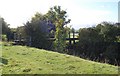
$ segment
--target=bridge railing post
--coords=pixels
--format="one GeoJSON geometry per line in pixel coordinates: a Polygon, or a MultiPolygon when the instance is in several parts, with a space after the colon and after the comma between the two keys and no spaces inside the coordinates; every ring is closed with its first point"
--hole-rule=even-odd
{"type": "Polygon", "coordinates": [[[73,44],[75,44],[75,38],[74,40],[75,36],[75,32],[73,30],[73,44]]]}
{"type": "Polygon", "coordinates": [[[70,32],[69,33],[69,45],[71,45],[71,43],[70,32]]]}

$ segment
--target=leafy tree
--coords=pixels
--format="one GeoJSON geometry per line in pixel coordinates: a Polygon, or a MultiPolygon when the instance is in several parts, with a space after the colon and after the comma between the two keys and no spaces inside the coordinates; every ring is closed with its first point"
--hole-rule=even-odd
{"type": "Polygon", "coordinates": [[[108,42],[112,42],[116,41],[117,31],[116,25],[115,27],[114,24],[106,22],[104,22],[100,24],[102,25],[100,32],[103,36],[105,41],[108,42]]]}
{"type": "Polygon", "coordinates": [[[0,25],[2,31],[2,35],[6,35],[7,37],[8,42],[10,39],[11,31],[9,27],[9,24],[6,23],[4,19],[5,18],[0,17],[0,20],[2,21],[0,21],[2,25],[0,25]]]}
{"type": "Polygon", "coordinates": [[[116,33],[116,41],[119,42],[120,42],[120,23],[117,23],[113,25],[117,28],[116,33]]]}
{"type": "Polygon", "coordinates": [[[6,33],[10,32],[9,24],[6,23],[3,18],[1,18],[2,26],[2,34],[8,34],[6,33]]]}
{"type": "Polygon", "coordinates": [[[66,31],[64,27],[64,26],[70,22],[70,18],[69,20],[66,20],[67,16],[66,15],[67,12],[65,10],[61,10],[61,7],[59,6],[55,6],[51,8],[50,9],[46,15],[47,20],[54,24],[56,28],[55,31],[56,29],[55,34],[55,39],[56,39],[54,43],[54,47],[56,51],[63,51],[65,49],[66,43],[65,39],[66,37],[66,31]]]}
{"type": "Polygon", "coordinates": [[[43,15],[39,13],[36,13],[34,17],[33,17],[31,21],[29,21],[25,24],[24,29],[28,39],[29,41],[31,38],[31,46],[39,48],[49,49],[49,45],[48,47],[49,43],[47,39],[48,33],[48,26],[46,22],[46,21],[43,20],[43,15]]]}
{"type": "Polygon", "coordinates": [[[12,29],[12,31],[18,40],[19,39],[25,39],[26,38],[25,27],[26,26],[21,26],[19,27],[15,28],[17,29],[12,29]]]}
{"type": "Polygon", "coordinates": [[[119,62],[119,58],[120,58],[118,55],[120,46],[119,39],[120,33],[119,24],[116,24],[107,22],[103,22],[94,27],[88,28],[84,28],[80,29],[79,34],[79,38],[78,49],[80,53],[80,54],[84,54],[84,56],[90,59],[94,60],[98,59],[100,61],[105,61],[106,58],[109,61],[107,62],[111,64],[115,64],[119,65],[117,63],[119,62]]]}
{"type": "Polygon", "coordinates": [[[45,21],[46,20],[44,15],[38,12],[37,11],[33,17],[32,16],[31,22],[36,22],[40,20],[45,21]]]}
{"type": "Polygon", "coordinates": [[[101,49],[99,48],[103,49],[100,47],[102,42],[103,42],[103,39],[101,35],[99,35],[97,31],[93,28],[83,28],[85,29],[81,29],[79,35],[79,44],[81,49],[81,53],[85,53],[87,56],[96,57],[97,54],[98,56],[100,52],[103,52],[99,50],[101,49]],[[95,52],[97,53],[95,54],[94,55],[95,52]],[[95,51],[97,50],[97,52],[95,51]]]}

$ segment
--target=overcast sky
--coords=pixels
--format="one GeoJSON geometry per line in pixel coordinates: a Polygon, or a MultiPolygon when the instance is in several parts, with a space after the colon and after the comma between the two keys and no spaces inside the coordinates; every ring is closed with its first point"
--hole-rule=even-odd
{"type": "Polygon", "coordinates": [[[71,21],[70,25],[76,29],[80,28],[85,27],[91,26],[97,23],[104,21],[118,22],[118,1],[120,0],[0,0],[0,16],[4,18],[7,23],[10,24],[10,27],[14,27],[21,26],[29,20],[30,20],[33,15],[37,12],[44,14],[49,10],[49,8],[54,6],[55,5],[60,5],[62,9],[66,10],[67,12],[68,18],[72,20],[71,21]]]}

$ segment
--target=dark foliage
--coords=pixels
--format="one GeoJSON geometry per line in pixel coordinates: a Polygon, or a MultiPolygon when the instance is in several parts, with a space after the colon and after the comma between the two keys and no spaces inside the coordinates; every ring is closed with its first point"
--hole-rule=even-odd
{"type": "MultiPolygon", "coordinates": [[[[6,35],[7,39],[7,41],[13,40],[13,34],[10,28],[9,29],[9,24],[6,23],[8,22],[5,22],[4,18],[0,18],[1,21],[0,21],[2,25],[1,31],[2,33],[2,35],[6,35]]],[[[0,27],[1,27],[1,26],[0,25],[0,27]]]]}
{"type": "Polygon", "coordinates": [[[26,23],[25,28],[25,32],[27,37],[30,38],[31,38],[31,42],[30,42],[32,47],[35,47],[43,49],[51,49],[49,48],[51,43],[52,42],[50,42],[47,40],[48,36],[48,31],[47,24],[43,21],[37,21],[39,22],[35,22],[29,23],[31,22],[26,23]]]}
{"type": "Polygon", "coordinates": [[[115,65],[120,65],[119,62],[120,64],[120,56],[117,54],[120,54],[119,49],[120,51],[119,47],[120,49],[120,40],[119,42],[120,36],[120,30],[119,32],[120,26],[118,25],[105,22],[104,22],[100,24],[99,23],[96,27],[86,28],[80,29],[79,34],[79,42],[76,44],[72,46],[76,47],[73,49],[77,51],[74,51],[77,53],[77,57],[78,56],[92,60],[102,62],[109,63],[115,65]]]}

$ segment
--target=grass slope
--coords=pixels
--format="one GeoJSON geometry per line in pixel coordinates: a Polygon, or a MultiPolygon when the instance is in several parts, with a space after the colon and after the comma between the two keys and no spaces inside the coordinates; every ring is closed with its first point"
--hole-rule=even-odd
{"type": "Polygon", "coordinates": [[[0,59],[3,59],[2,63],[0,65],[3,68],[0,68],[0,69],[4,69],[2,71],[3,74],[117,74],[118,72],[118,67],[116,66],[105,64],[95,62],[82,59],[78,57],[70,56],[71,55],[62,54],[55,52],[47,51],[40,49],[32,48],[24,46],[3,46],[2,49],[2,57],[0,57],[0,59]]]}

